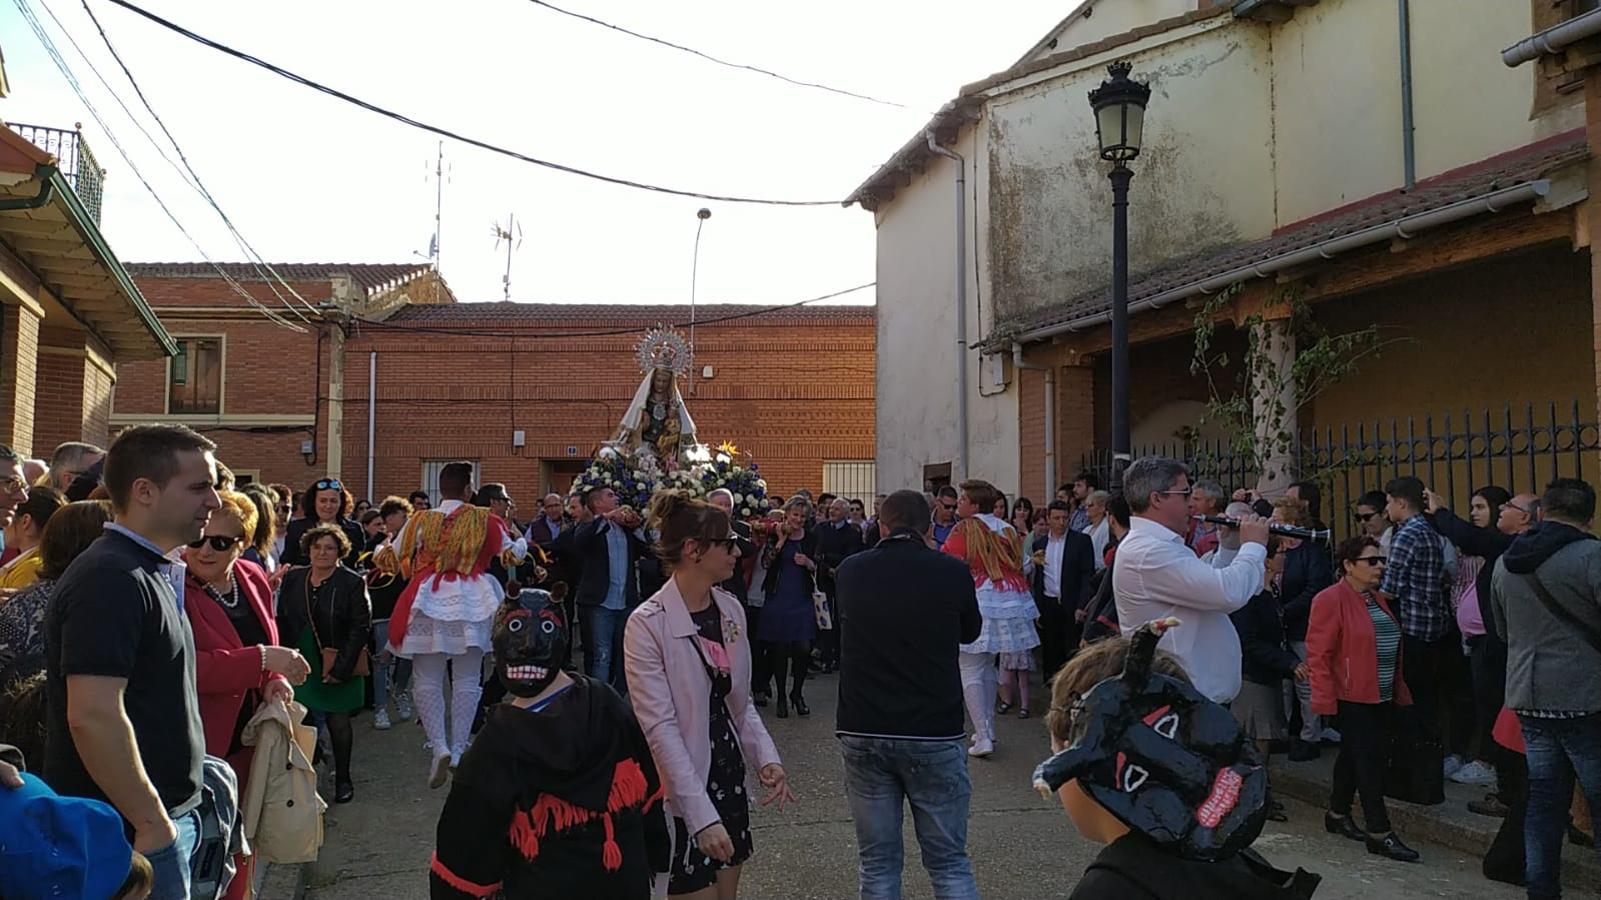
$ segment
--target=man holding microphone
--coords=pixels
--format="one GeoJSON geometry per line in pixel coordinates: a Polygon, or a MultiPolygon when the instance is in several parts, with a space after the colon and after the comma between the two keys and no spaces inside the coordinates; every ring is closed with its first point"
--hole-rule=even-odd
{"type": "Polygon", "coordinates": [[[1147,456],[1133,462],[1123,475],[1123,489],[1132,513],[1129,532],[1118,548],[1111,577],[1121,629],[1126,635],[1152,620],[1173,615],[1183,624],[1166,632],[1159,646],[1179,660],[1197,689],[1211,700],[1226,705],[1233,700],[1241,685],[1241,646],[1229,614],[1245,606],[1263,587],[1269,522],[1258,515],[1241,516],[1239,528],[1223,528],[1218,549],[1209,562],[1200,561],[1183,541],[1189,530],[1191,486],[1186,468],[1176,460],[1147,456]]]}

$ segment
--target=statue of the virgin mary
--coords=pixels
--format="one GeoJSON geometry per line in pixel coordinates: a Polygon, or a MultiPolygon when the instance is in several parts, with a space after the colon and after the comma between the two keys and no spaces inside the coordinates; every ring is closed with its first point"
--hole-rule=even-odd
{"type": "Polygon", "coordinates": [[[677,385],[677,377],[688,372],[691,364],[690,348],[682,336],[666,328],[659,327],[649,330],[636,348],[636,355],[643,373],[643,379],[622,419],[613,444],[629,456],[646,461],[654,461],[663,468],[676,467],[684,455],[697,445],[695,427],[677,385]]]}

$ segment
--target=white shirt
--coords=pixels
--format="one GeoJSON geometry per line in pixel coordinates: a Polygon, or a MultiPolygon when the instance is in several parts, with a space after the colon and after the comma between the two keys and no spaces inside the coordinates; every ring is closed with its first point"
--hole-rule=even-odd
{"type": "Polygon", "coordinates": [[[1104,516],[1099,524],[1093,525],[1086,531],[1092,542],[1092,549],[1093,563],[1095,571],[1099,571],[1105,568],[1105,555],[1110,535],[1109,529],[1110,513],[1104,516]]]}
{"type": "Polygon", "coordinates": [[[1237,695],[1241,682],[1241,646],[1228,614],[1245,606],[1263,587],[1266,549],[1262,544],[1246,543],[1238,550],[1220,548],[1211,563],[1201,562],[1184,542],[1183,536],[1148,518],[1134,516],[1114,559],[1113,588],[1122,633],[1128,634],[1152,620],[1173,615],[1183,624],[1165,633],[1158,647],[1176,656],[1199,692],[1218,703],[1228,703],[1237,695]]]}
{"type": "Polygon", "coordinates": [[[1052,598],[1060,598],[1061,564],[1065,549],[1066,535],[1059,537],[1052,535],[1048,536],[1045,556],[1044,589],[1045,596],[1052,598]]]}

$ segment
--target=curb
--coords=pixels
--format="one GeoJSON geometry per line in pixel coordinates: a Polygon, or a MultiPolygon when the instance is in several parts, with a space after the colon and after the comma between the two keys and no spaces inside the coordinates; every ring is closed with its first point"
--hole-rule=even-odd
{"type": "MultiPolygon", "coordinates": [[[[1385,802],[1395,829],[1410,842],[1424,841],[1468,854],[1481,860],[1491,845],[1502,820],[1469,814],[1471,818],[1456,818],[1445,813],[1454,806],[1465,809],[1466,802],[1473,798],[1473,789],[1448,784],[1446,803],[1434,806],[1423,806],[1386,797],[1385,802]]],[[[1326,765],[1273,762],[1270,767],[1270,779],[1274,792],[1311,804],[1321,809],[1326,807],[1331,787],[1326,765]]],[[[1562,853],[1562,884],[1571,891],[1601,891],[1601,864],[1594,849],[1584,848],[1565,842],[1562,853]]]]}

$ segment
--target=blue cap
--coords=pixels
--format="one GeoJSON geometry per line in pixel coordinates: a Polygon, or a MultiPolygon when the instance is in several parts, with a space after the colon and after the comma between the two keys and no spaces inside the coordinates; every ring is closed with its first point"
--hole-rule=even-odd
{"type": "Polygon", "coordinates": [[[31,900],[35,898],[110,898],[128,878],[133,850],[125,835],[123,820],[110,804],[97,800],[59,796],[41,780],[25,772],[21,789],[0,788],[0,895],[9,900],[31,900]]]}

